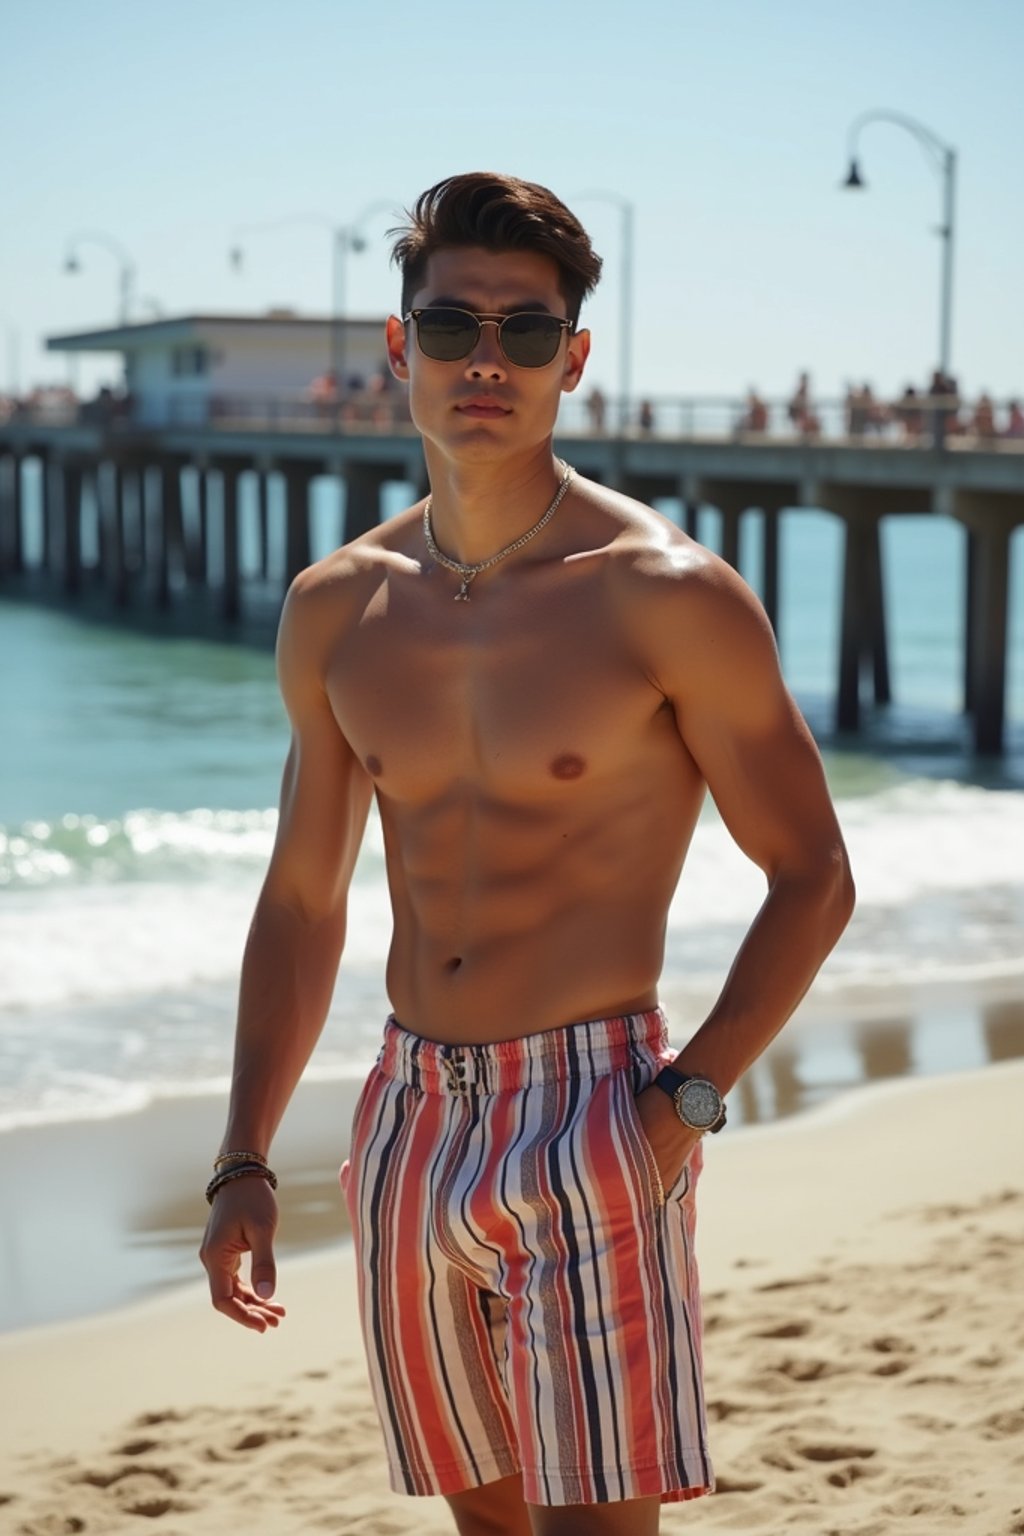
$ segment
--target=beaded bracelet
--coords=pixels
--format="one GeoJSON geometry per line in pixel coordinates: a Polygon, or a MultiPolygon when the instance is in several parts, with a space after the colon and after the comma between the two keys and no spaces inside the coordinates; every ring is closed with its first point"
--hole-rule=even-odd
{"type": "Polygon", "coordinates": [[[216,1157],[213,1165],[216,1172],[222,1167],[232,1163],[243,1162],[255,1163],[267,1167],[267,1160],[259,1153],[247,1151],[230,1151],[216,1157]]]}
{"type": "Polygon", "coordinates": [[[243,1165],[223,1169],[215,1173],[207,1185],[205,1193],[207,1202],[212,1205],[215,1195],[223,1185],[239,1177],[248,1176],[258,1176],[264,1179],[275,1191],[278,1186],[277,1176],[264,1164],[247,1163],[243,1165]]]}

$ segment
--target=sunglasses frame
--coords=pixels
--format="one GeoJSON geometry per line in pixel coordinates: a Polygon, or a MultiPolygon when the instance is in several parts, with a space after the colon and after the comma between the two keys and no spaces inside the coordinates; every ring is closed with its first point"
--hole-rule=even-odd
{"type": "Polygon", "coordinates": [[[551,358],[545,363],[533,364],[519,363],[508,354],[502,336],[503,327],[509,320],[527,317],[554,321],[560,330],[572,335],[575,331],[575,323],[569,319],[551,315],[545,311],[516,311],[506,315],[471,312],[454,305],[422,306],[410,311],[403,318],[403,325],[413,321],[416,325],[416,338],[419,349],[430,361],[451,362],[462,362],[472,355],[479,342],[483,324],[496,324],[498,344],[504,358],[512,366],[534,371],[539,368],[550,366],[557,356],[561,341],[560,336],[551,358]],[[477,324],[477,333],[466,352],[455,358],[447,359],[434,358],[423,349],[420,339],[420,316],[430,313],[453,313],[467,316],[477,324]]]}

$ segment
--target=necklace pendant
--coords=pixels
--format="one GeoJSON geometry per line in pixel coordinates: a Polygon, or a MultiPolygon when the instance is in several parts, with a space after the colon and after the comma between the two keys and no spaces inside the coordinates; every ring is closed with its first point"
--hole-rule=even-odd
{"type": "Polygon", "coordinates": [[[468,589],[468,582],[464,581],[460,590],[456,595],[454,601],[464,601],[468,602],[470,599],[470,595],[468,589]]]}

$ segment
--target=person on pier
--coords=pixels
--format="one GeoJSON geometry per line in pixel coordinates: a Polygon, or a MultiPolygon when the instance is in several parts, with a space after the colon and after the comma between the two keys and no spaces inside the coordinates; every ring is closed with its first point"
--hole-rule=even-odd
{"type": "Polygon", "coordinates": [[[703,1137],[725,1125],[725,1096],[788,1019],[848,920],[853,900],[848,863],[816,747],[782,681],[771,629],[755,597],[731,568],[648,507],[579,475],[552,451],[559,400],[582,383],[591,341],[579,315],[602,265],[579,221],[550,190],[511,176],[453,175],[422,194],[396,238],[402,306],[387,322],[388,356],[423,442],[431,494],[297,576],[286,599],[278,641],[279,677],[292,728],[277,838],[245,951],[229,1122],[207,1193],[213,1207],[202,1252],[216,1309],[257,1332],[276,1325],[272,1138],[323,1026],[344,942],[350,881],[372,801],[381,818],[394,920],[386,978],[393,1013],[357,1105],[342,1181],[351,1218],[370,1375],[396,1490],[444,1496],[462,1536],[653,1536],[662,1504],[710,1492],[694,1229],[703,1137]],[[658,996],[668,909],[708,789],[737,843],[764,872],[767,891],[716,1003],[704,1020],[676,1019],[676,1050],[658,996]]]}

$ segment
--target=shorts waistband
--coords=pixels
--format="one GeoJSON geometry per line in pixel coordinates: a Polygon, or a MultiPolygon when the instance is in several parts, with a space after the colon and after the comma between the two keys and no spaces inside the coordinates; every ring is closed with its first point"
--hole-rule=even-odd
{"type": "Polygon", "coordinates": [[[428,1093],[460,1096],[470,1093],[492,1094],[517,1091],[554,1080],[598,1077],[634,1066],[636,1047],[645,1046],[657,1055],[667,1043],[667,1020],[660,1006],[644,1012],[575,1023],[544,1032],[492,1043],[451,1045],[429,1040],[406,1029],[391,1014],[386,1022],[378,1066],[385,1076],[428,1093]]]}

